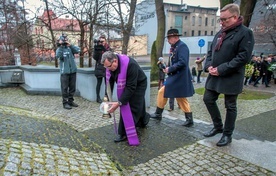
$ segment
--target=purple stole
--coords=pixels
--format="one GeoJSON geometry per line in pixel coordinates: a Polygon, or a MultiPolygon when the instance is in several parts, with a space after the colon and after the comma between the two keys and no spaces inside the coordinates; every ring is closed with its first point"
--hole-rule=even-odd
{"type": "MultiPolygon", "coordinates": [[[[136,146],[140,144],[137,134],[133,117],[133,115],[132,115],[129,103],[125,104],[127,105],[122,105],[120,106],[120,110],[125,128],[127,137],[128,139],[129,145],[134,146],[136,146]]],[[[118,76],[117,83],[117,95],[118,99],[120,98],[125,88],[126,84],[127,69],[128,67],[129,59],[127,56],[123,55],[116,55],[119,57],[120,61],[120,72],[118,76]]],[[[107,68],[106,70],[106,81],[108,85],[109,81],[111,75],[109,70],[107,68]]]]}

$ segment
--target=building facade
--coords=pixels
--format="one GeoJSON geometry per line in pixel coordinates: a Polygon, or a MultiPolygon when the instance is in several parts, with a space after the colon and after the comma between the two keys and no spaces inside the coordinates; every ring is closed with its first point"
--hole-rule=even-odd
{"type": "MultiPolygon", "coordinates": [[[[165,16],[166,26],[166,31],[172,28],[178,29],[181,34],[183,38],[196,38],[200,37],[210,40],[210,36],[214,36],[219,29],[219,24],[217,20],[217,15],[218,7],[210,7],[190,6],[184,3],[180,4],[164,3],[165,16]]],[[[152,0],[146,0],[137,5],[136,9],[135,19],[135,23],[136,35],[148,35],[148,44],[147,46],[149,55],[151,46],[155,40],[157,35],[157,19],[155,7],[155,2],[152,0]]],[[[168,53],[169,51],[165,45],[163,53],[168,53]]],[[[192,43],[196,45],[198,43],[192,43]]]]}

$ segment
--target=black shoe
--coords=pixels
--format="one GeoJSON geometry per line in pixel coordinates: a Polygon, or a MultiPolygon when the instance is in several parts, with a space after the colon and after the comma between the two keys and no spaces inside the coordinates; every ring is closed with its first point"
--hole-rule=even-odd
{"type": "Polygon", "coordinates": [[[253,85],[255,87],[259,87],[257,85],[253,85]]]}
{"type": "Polygon", "coordinates": [[[225,146],[232,142],[232,137],[230,136],[223,135],[219,141],[216,145],[220,147],[223,146],[225,146]]]}
{"type": "Polygon", "coordinates": [[[140,127],[145,128],[149,122],[150,118],[151,117],[149,113],[146,112],[145,118],[144,116],[142,123],[143,122],[142,126],[140,127]]]}
{"type": "Polygon", "coordinates": [[[181,124],[183,125],[181,126],[190,127],[194,125],[193,121],[187,120],[183,123],[185,124],[181,124]]]}
{"type": "Polygon", "coordinates": [[[222,127],[221,129],[219,129],[213,128],[212,130],[204,134],[204,137],[210,137],[214,136],[219,133],[222,133],[223,131],[222,127]]]}
{"type": "Polygon", "coordinates": [[[68,104],[67,103],[63,105],[64,109],[72,109],[72,107],[68,104]]]}
{"type": "Polygon", "coordinates": [[[163,115],[159,114],[154,113],[154,114],[149,115],[152,116],[150,118],[158,120],[162,120],[162,116],[163,115]]]}
{"type": "Polygon", "coordinates": [[[68,104],[72,107],[78,107],[78,104],[74,103],[75,102],[71,102],[68,104]]]}
{"type": "Polygon", "coordinates": [[[123,135],[118,135],[114,140],[114,142],[121,142],[126,140],[127,138],[125,135],[121,136],[123,135]]]}
{"type": "Polygon", "coordinates": [[[97,103],[102,103],[102,100],[99,98],[97,98],[97,103]]]}

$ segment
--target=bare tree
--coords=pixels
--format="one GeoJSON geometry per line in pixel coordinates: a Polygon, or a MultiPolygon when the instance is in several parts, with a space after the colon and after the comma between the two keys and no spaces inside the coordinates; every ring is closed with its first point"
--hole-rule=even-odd
{"type": "Polygon", "coordinates": [[[112,6],[118,17],[117,19],[115,18],[113,18],[114,22],[114,24],[118,24],[121,30],[121,32],[123,36],[123,41],[122,52],[123,54],[127,54],[128,50],[128,44],[133,27],[133,23],[135,10],[136,6],[137,0],[128,0],[117,0],[115,1],[109,0],[110,5],[112,6]],[[123,7],[128,10],[126,11],[128,12],[124,12],[123,7]]]}
{"type": "Polygon", "coordinates": [[[159,70],[157,66],[156,68],[156,64],[158,60],[158,58],[163,56],[163,48],[164,44],[165,28],[165,16],[163,0],[155,0],[156,13],[157,17],[157,25],[158,23],[157,31],[157,35],[156,40],[154,43],[153,47],[157,48],[153,50],[150,51],[153,52],[157,52],[151,54],[151,63],[152,67],[151,72],[151,80],[156,80],[158,79],[157,75],[159,70]]]}
{"type": "Polygon", "coordinates": [[[260,16],[259,17],[260,23],[254,25],[253,28],[255,39],[257,45],[261,45],[260,47],[263,51],[266,50],[265,52],[275,52],[276,48],[276,32],[275,34],[276,26],[276,0],[262,0],[259,4],[258,9],[255,10],[256,15],[260,16]]]}
{"type": "Polygon", "coordinates": [[[2,44],[1,49],[1,55],[4,55],[4,57],[0,55],[1,65],[10,65],[15,63],[14,60],[13,51],[14,53],[14,48],[16,47],[20,49],[20,51],[26,51],[27,53],[27,57],[29,57],[30,59],[29,48],[31,41],[29,35],[28,36],[29,26],[30,26],[25,17],[26,13],[25,9],[24,8],[24,0],[11,1],[5,0],[0,0],[0,31],[1,35],[0,40],[2,44]],[[19,2],[23,2],[23,7],[21,6],[19,2]]]}

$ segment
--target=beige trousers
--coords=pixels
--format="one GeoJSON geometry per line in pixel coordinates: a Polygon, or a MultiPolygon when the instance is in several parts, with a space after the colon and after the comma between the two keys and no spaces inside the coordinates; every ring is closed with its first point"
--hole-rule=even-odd
{"type": "MultiPolygon", "coordinates": [[[[165,106],[168,100],[168,98],[164,98],[164,96],[165,86],[164,86],[160,88],[158,92],[157,99],[157,107],[163,109],[164,109],[165,106]]],[[[176,98],[176,100],[181,110],[186,113],[191,112],[190,104],[189,103],[187,99],[185,98],[176,98]]]]}

